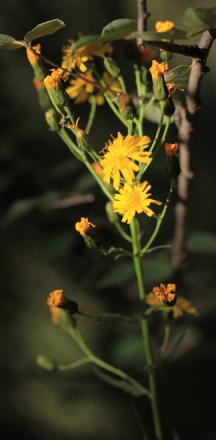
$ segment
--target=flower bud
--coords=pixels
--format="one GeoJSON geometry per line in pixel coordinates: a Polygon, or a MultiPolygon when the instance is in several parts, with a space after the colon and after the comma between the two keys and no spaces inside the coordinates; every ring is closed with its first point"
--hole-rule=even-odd
{"type": "Polygon", "coordinates": [[[107,71],[113,78],[117,78],[120,74],[120,70],[118,66],[114,60],[110,57],[105,57],[104,60],[104,65],[107,71]]]}
{"type": "Polygon", "coordinates": [[[155,99],[160,101],[165,99],[168,95],[168,91],[164,78],[164,73],[168,71],[168,64],[166,63],[159,63],[155,60],[152,60],[152,65],[150,69],[150,72],[152,76],[153,86],[153,92],[155,99]]]}
{"type": "Polygon", "coordinates": [[[109,202],[107,202],[105,206],[106,212],[109,222],[114,224],[115,223],[119,221],[118,215],[113,210],[113,204],[110,200],[109,202]]]}
{"type": "Polygon", "coordinates": [[[47,74],[47,71],[43,63],[40,58],[41,51],[41,47],[39,43],[31,48],[27,48],[26,51],[27,58],[29,62],[32,67],[36,78],[43,81],[47,74]]]}
{"type": "Polygon", "coordinates": [[[46,76],[44,80],[44,84],[53,103],[59,107],[64,107],[67,103],[67,95],[64,89],[62,81],[62,77],[59,69],[52,69],[51,74],[46,76]]]}
{"type": "Polygon", "coordinates": [[[45,113],[45,117],[46,121],[50,128],[50,130],[54,132],[58,132],[60,130],[59,119],[57,112],[52,108],[49,108],[45,113]]]}
{"type": "Polygon", "coordinates": [[[54,371],[56,369],[56,365],[51,358],[48,357],[43,355],[39,355],[36,360],[37,364],[42,368],[49,371],[54,371]]]}

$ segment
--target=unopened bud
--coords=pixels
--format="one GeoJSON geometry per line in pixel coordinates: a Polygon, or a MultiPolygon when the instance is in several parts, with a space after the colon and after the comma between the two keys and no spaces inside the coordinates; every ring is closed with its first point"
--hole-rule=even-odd
{"type": "Polygon", "coordinates": [[[39,355],[36,360],[37,364],[42,368],[49,371],[54,371],[56,369],[56,365],[54,361],[50,358],[46,356],[42,355],[39,355]]]}
{"type": "Polygon", "coordinates": [[[27,48],[26,51],[27,58],[34,72],[36,78],[43,81],[47,74],[47,71],[41,59],[40,58],[41,51],[41,47],[39,43],[31,48],[27,48]]]}
{"type": "Polygon", "coordinates": [[[57,112],[52,108],[49,108],[45,113],[45,117],[46,121],[50,128],[50,130],[54,132],[58,132],[60,130],[59,119],[57,112]]]}
{"type": "Polygon", "coordinates": [[[59,69],[52,69],[52,70],[51,74],[46,76],[44,80],[44,83],[50,97],[54,104],[58,106],[59,107],[63,107],[67,104],[68,100],[67,95],[64,89],[62,81],[62,77],[59,69]]]}

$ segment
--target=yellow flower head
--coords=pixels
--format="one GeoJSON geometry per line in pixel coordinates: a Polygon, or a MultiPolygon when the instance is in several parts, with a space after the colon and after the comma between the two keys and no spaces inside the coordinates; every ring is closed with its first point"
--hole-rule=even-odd
{"type": "MultiPolygon", "coordinates": [[[[85,74],[85,78],[82,78],[78,77],[70,81],[69,85],[66,90],[70,98],[74,100],[75,104],[79,104],[87,101],[91,102],[91,99],[94,92],[95,94],[95,81],[90,71],[85,74]]],[[[100,105],[101,101],[99,100],[98,102],[98,96],[100,96],[103,98],[103,102],[104,104],[104,100],[103,96],[98,93],[96,96],[97,104],[100,105]]]]}
{"type": "Polygon", "coordinates": [[[120,186],[120,176],[123,176],[127,183],[131,184],[135,176],[134,173],[139,171],[139,165],[134,162],[150,163],[150,158],[148,157],[152,154],[150,152],[142,151],[148,147],[151,139],[147,136],[137,136],[127,135],[125,138],[119,131],[117,137],[111,140],[113,141],[109,141],[105,149],[105,151],[100,161],[100,164],[103,169],[104,175],[104,180],[109,184],[111,179],[113,179],[113,185],[116,190],[118,190],[120,186]]]}
{"type": "Polygon", "coordinates": [[[26,51],[27,58],[30,64],[32,65],[37,64],[38,60],[39,60],[39,56],[41,53],[41,45],[39,44],[36,45],[31,48],[27,48],[26,51]]]}
{"type": "Polygon", "coordinates": [[[151,198],[151,193],[149,193],[151,186],[146,180],[145,182],[137,184],[138,185],[130,186],[127,182],[119,191],[119,193],[115,194],[113,205],[113,211],[123,215],[122,222],[126,222],[126,223],[130,224],[134,217],[136,213],[139,214],[143,213],[150,217],[155,214],[149,207],[152,203],[158,205],[162,203],[151,198]]]}
{"type": "Polygon", "coordinates": [[[196,308],[191,305],[190,301],[185,298],[186,297],[180,296],[182,297],[178,297],[177,301],[173,308],[172,309],[173,316],[174,318],[178,318],[182,316],[183,316],[184,313],[192,314],[190,315],[197,316],[198,314],[198,312],[196,308]]]}
{"type": "Polygon", "coordinates": [[[46,76],[44,80],[44,83],[47,88],[49,90],[58,86],[61,84],[62,77],[61,73],[61,69],[51,69],[51,74],[46,76]]]}
{"type": "Polygon", "coordinates": [[[155,25],[155,27],[156,31],[160,33],[161,32],[167,32],[174,28],[174,23],[171,21],[170,21],[166,20],[168,21],[157,21],[155,25]]]}
{"type": "Polygon", "coordinates": [[[63,306],[64,302],[64,297],[63,290],[55,290],[51,292],[50,293],[47,300],[47,305],[49,306],[52,319],[54,323],[58,323],[59,319],[59,308],[61,308],[63,306]]]}
{"type": "Polygon", "coordinates": [[[153,79],[157,79],[161,77],[164,73],[168,71],[168,64],[163,62],[161,63],[159,63],[155,60],[152,61],[152,67],[151,65],[150,72],[151,74],[153,79]]]}
{"type": "Polygon", "coordinates": [[[95,225],[90,222],[89,222],[88,218],[86,218],[82,217],[79,222],[76,222],[75,226],[75,230],[79,233],[81,234],[79,235],[85,236],[88,232],[90,228],[91,227],[95,228],[95,225]]]}
{"type": "Polygon", "coordinates": [[[104,72],[103,77],[103,79],[108,87],[109,87],[110,91],[112,91],[116,93],[120,93],[122,92],[122,88],[121,85],[118,80],[112,77],[106,72],[104,72]]]}
{"type": "Polygon", "coordinates": [[[76,50],[75,47],[75,43],[73,40],[69,40],[67,45],[63,48],[63,52],[62,67],[65,69],[73,69],[78,68],[82,72],[86,72],[87,68],[86,64],[89,60],[93,60],[95,56],[102,58],[107,54],[111,54],[113,49],[111,45],[107,43],[95,42],[90,43],[82,46],[76,50]]]}
{"type": "Polygon", "coordinates": [[[173,143],[165,143],[165,150],[166,154],[168,157],[172,157],[176,155],[178,153],[179,149],[179,144],[177,143],[171,144],[173,143]]]}
{"type": "Polygon", "coordinates": [[[156,296],[158,303],[162,304],[163,303],[167,304],[168,305],[172,305],[176,299],[176,295],[175,293],[176,289],[176,285],[174,284],[168,284],[166,285],[162,283],[158,286],[155,286],[153,289],[153,294],[156,296]]]}

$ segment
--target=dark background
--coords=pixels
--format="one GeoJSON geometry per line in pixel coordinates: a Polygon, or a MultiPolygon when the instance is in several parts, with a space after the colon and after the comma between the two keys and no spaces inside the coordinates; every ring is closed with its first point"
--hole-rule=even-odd
{"type": "MultiPolygon", "coordinates": [[[[1,244],[1,364],[2,376],[1,427],[5,439],[20,435],[24,439],[125,440],[132,438],[139,440],[143,437],[136,414],[137,410],[147,427],[150,419],[145,400],[140,399],[135,406],[130,398],[100,382],[86,366],[76,372],[61,374],[51,374],[37,367],[35,360],[39,353],[50,355],[60,363],[69,362],[79,358],[80,353],[68,336],[51,324],[46,304],[47,292],[62,287],[68,297],[75,299],[86,312],[99,313],[103,311],[128,312],[136,306],[136,286],[132,278],[128,279],[130,268],[127,260],[106,259],[86,249],[80,237],[74,231],[74,224],[83,214],[91,219],[108,244],[119,244],[117,234],[108,226],[104,212],[104,199],[90,177],[73,158],[58,138],[48,130],[32,86],[32,72],[22,51],[0,52],[1,72],[0,142],[1,244]],[[59,198],[76,194],[94,194],[94,202],[72,206],[66,209],[51,209],[50,202],[59,198]],[[121,274],[120,283],[112,269],[114,263],[116,272],[121,274]]],[[[196,117],[192,143],[194,178],[190,203],[189,234],[205,231],[210,244],[201,252],[190,251],[188,269],[180,285],[180,293],[188,297],[199,310],[199,318],[180,320],[174,324],[174,338],[190,325],[178,352],[159,374],[160,402],[164,426],[169,440],[170,429],[177,429],[182,439],[211,440],[216,439],[215,416],[215,309],[216,305],[214,268],[215,258],[215,195],[213,186],[215,174],[215,114],[216,84],[215,47],[213,47],[208,63],[210,70],[203,84],[203,108],[196,117]]],[[[52,18],[59,18],[66,22],[66,29],[43,40],[44,53],[59,63],[62,44],[70,37],[77,38],[78,34],[99,33],[104,25],[114,19],[124,17],[136,18],[136,1],[117,0],[103,1],[71,0],[51,1],[1,0],[0,31],[20,38],[35,25],[52,18]]],[[[99,324],[82,319],[80,324],[90,346],[101,356],[140,376],[144,363],[138,329],[105,322],[99,324]]],[[[199,5],[196,1],[149,1],[150,25],[159,19],[171,19],[180,24],[185,7],[199,5]]],[[[93,144],[102,149],[108,137],[122,128],[106,106],[100,107],[92,134],[93,144]]],[[[147,288],[151,288],[153,282],[172,281],[172,271],[167,253],[162,253],[154,260],[146,259],[147,288]]],[[[154,182],[155,192],[163,199],[167,191],[167,182],[162,164],[163,156],[159,158],[150,178],[154,182]]],[[[173,219],[171,211],[159,237],[160,244],[172,239],[173,219]]],[[[161,323],[157,320],[153,325],[157,344],[162,336],[161,323]]],[[[74,110],[85,122],[86,111],[81,105],[74,110]]],[[[147,122],[147,134],[153,134],[155,127],[147,122]]],[[[176,132],[173,126],[169,135],[171,141],[175,141],[176,132]]],[[[214,1],[207,1],[204,6],[214,6],[214,1]]],[[[124,58],[120,50],[120,60],[123,64],[124,58]]],[[[177,59],[181,64],[189,61],[177,59]]]]}

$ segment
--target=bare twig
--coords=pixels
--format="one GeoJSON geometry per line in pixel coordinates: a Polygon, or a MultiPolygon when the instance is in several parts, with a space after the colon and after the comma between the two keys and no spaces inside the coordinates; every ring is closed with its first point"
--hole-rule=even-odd
{"type": "Polygon", "coordinates": [[[216,31],[207,30],[203,34],[197,47],[202,51],[202,57],[198,56],[193,60],[186,94],[186,108],[180,103],[177,104],[178,117],[177,124],[180,142],[180,164],[181,172],[178,179],[178,199],[175,210],[175,219],[174,242],[172,254],[172,261],[176,270],[182,269],[186,256],[186,251],[185,247],[187,228],[187,215],[191,181],[193,175],[191,171],[190,143],[191,139],[191,133],[193,129],[191,118],[200,108],[201,104],[200,95],[200,88],[203,77],[208,70],[206,66],[208,55],[214,40],[216,37],[216,31]]]}
{"type": "MultiPolygon", "coordinates": [[[[137,32],[141,33],[146,30],[147,30],[147,21],[148,17],[147,8],[147,0],[137,0],[137,32]]],[[[137,38],[137,47],[142,46],[142,38],[137,38]]]]}

